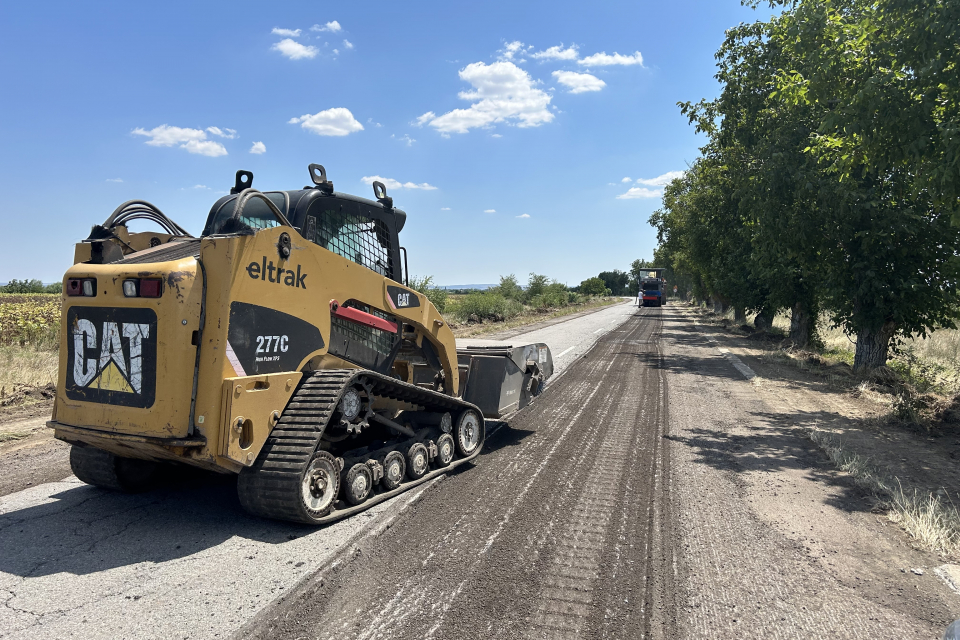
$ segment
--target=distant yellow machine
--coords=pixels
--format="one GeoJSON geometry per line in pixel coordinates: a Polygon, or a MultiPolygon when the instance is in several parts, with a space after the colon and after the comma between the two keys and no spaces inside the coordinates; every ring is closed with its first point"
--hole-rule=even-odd
{"type": "Polygon", "coordinates": [[[252,188],[253,173],[239,170],[231,193],[214,203],[200,239],[193,237],[147,202],[126,202],[76,246],[74,266],[65,274],[58,391],[50,426],[58,438],[72,444],[71,461],[74,473],[86,483],[133,492],[150,487],[160,463],[175,462],[238,475],[238,494],[245,509],[261,516],[321,524],[350,515],[477,457],[485,439],[484,417],[494,418],[522,407],[541,391],[554,366],[545,344],[457,345],[447,323],[426,297],[403,284],[406,254],[398,239],[407,214],[395,208],[382,183],[374,183],[375,201],[335,192],[322,165],[309,165],[313,186],[291,191],[260,192],[252,188]],[[127,222],[148,219],[165,231],[130,233],[127,222]]]}

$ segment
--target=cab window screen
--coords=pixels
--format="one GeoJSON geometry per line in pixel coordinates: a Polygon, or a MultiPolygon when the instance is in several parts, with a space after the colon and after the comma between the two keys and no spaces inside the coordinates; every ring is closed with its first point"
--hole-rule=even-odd
{"type": "MultiPolygon", "coordinates": [[[[236,220],[233,215],[235,210],[236,199],[227,202],[218,211],[212,225],[211,234],[242,233],[248,233],[281,225],[265,202],[257,198],[251,198],[244,206],[241,217],[236,220]]],[[[283,193],[264,193],[282,213],[286,208],[286,203],[283,193]]]]}
{"type": "Polygon", "coordinates": [[[389,231],[385,223],[361,215],[358,207],[336,202],[328,203],[324,202],[318,221],[315,234],[315,242],[333,252],[387,277],[393,278],[388,248],[389,244],[389,231]]]}

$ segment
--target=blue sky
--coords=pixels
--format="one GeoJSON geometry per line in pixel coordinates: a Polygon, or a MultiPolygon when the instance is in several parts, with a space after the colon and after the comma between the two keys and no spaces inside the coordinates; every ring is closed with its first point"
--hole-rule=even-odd
{"type": "Polygon", "coordinates": [[[72,246],[127,199],[147,199],[193,233],[200,233],[211,204],[231,187],[236,169],[254,171],[254,186],[263,190],[299,188],[308,183],[307,164],[322,163],[338,190],[371,198],[373,177],[385,178],[396,205],[409,213],[402,237],[413,274],[432,274],[438,284],[497,282],[498,275],[536,271],[572,285],[603,270],[628,269],[632,259],[650,258],[657,240],[646,219],[658,206],[662,177],[685,168],[702,144],[675,104],[717,94],[714,54],[727,27],[768,15],[741,7],[738,0],[668,2],[488,2],[472,4],[444,2],[5,3],[2,13],[6,27],[0,46],[0,184],[3,188],[0,281],[28,277],[57,282],[72,262],[72,246]]]}

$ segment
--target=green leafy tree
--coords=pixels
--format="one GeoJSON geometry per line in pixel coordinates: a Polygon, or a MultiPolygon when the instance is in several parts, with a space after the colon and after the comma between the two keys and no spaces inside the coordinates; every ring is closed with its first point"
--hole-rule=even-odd
{"type": "Polygon", "coordinates": [[[614,270],[609,272],[602,272],[597,276],[605,283],[605,287],[611,291],[611,295],[615,295],[619,296],[628,294],[629,278],[628,274],[620,270],[614,270]]]}
{"type": "Polygon", "coordinates": [[[581,293],[585,295],[591,295],[602,296],[611,295],[611,291],[607,287],[604,281],[598,277],[593,277],[582,281],[579,287],[581,293]]]}
{"type": "Polygon", "coordinates": [[[543,294],[549,282],[549,278],[547,276],[534,273],[530,273],[526,293],[527,297],[530,298],[543,294]]]}
{"type": "Polygon", "coordinates": [[[842,2],[807,0],[783,13],[771,35],[791,62],[778,77],[776,97],[787,107],[811,111],[815,123],[803,150],[827,178],[816,184],[819,208],[826,213],[823,227],[827,238],[820,262],[826,287],[825,299],[835,321],[857,336],[855,370],[885,364],[890,346],[906,334],[924,335],[933,328],[954,326],[960,304],[958,293],[960,228],[950,223],[960,218],[960,80],[957,70],[960,5],[956,1],[849,0],[842,2]]]}
{"type": "Polygon", "coordinates": [[[2,287],[2,291],[6,293],[26,294],[35,293],[41,293],[45,292],[45,288],[42,282],[36,279],[26,280],[11,279],[6,285],[2,287]]]}
{"type": "Polygon", "coordinates": [[[496,293],[498,293],[505,298],[522,301],[524,297],[524,293],[522,288],[518,283],[518,281],[514,273],[507,276],[501,276],[500,281],[498,286],[494,288],[496,293]]]}

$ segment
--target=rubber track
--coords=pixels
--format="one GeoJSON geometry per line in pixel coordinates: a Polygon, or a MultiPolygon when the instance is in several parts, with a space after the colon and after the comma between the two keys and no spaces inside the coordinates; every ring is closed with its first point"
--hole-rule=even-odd
{"type": "MultiPolygon", "coordinates": [[[[460,399],[411,385],[369,370],[320,370],[304,380],[289,402],[280,419],[265,443],[253,465],[239,472],[238,492],[242,505],[247,511],[264,517],[318,524],[334,521],[370,507],[386,498],[414,487],[434,475],[428,474],[418,482],[406,482],[397,489],[368,500],[363,505],[333,512],[319,521],[306,518],[301,512],[300,477],[318,447],[322,434],[347,387],[362,380],[371,386],[374,395],[422,406],[427,410],[455,412],[470,408],[482,415],[477,407],[460,399]]],[[[458,463],[474,458],[469,457],[454,462],[458,463]]]]}

